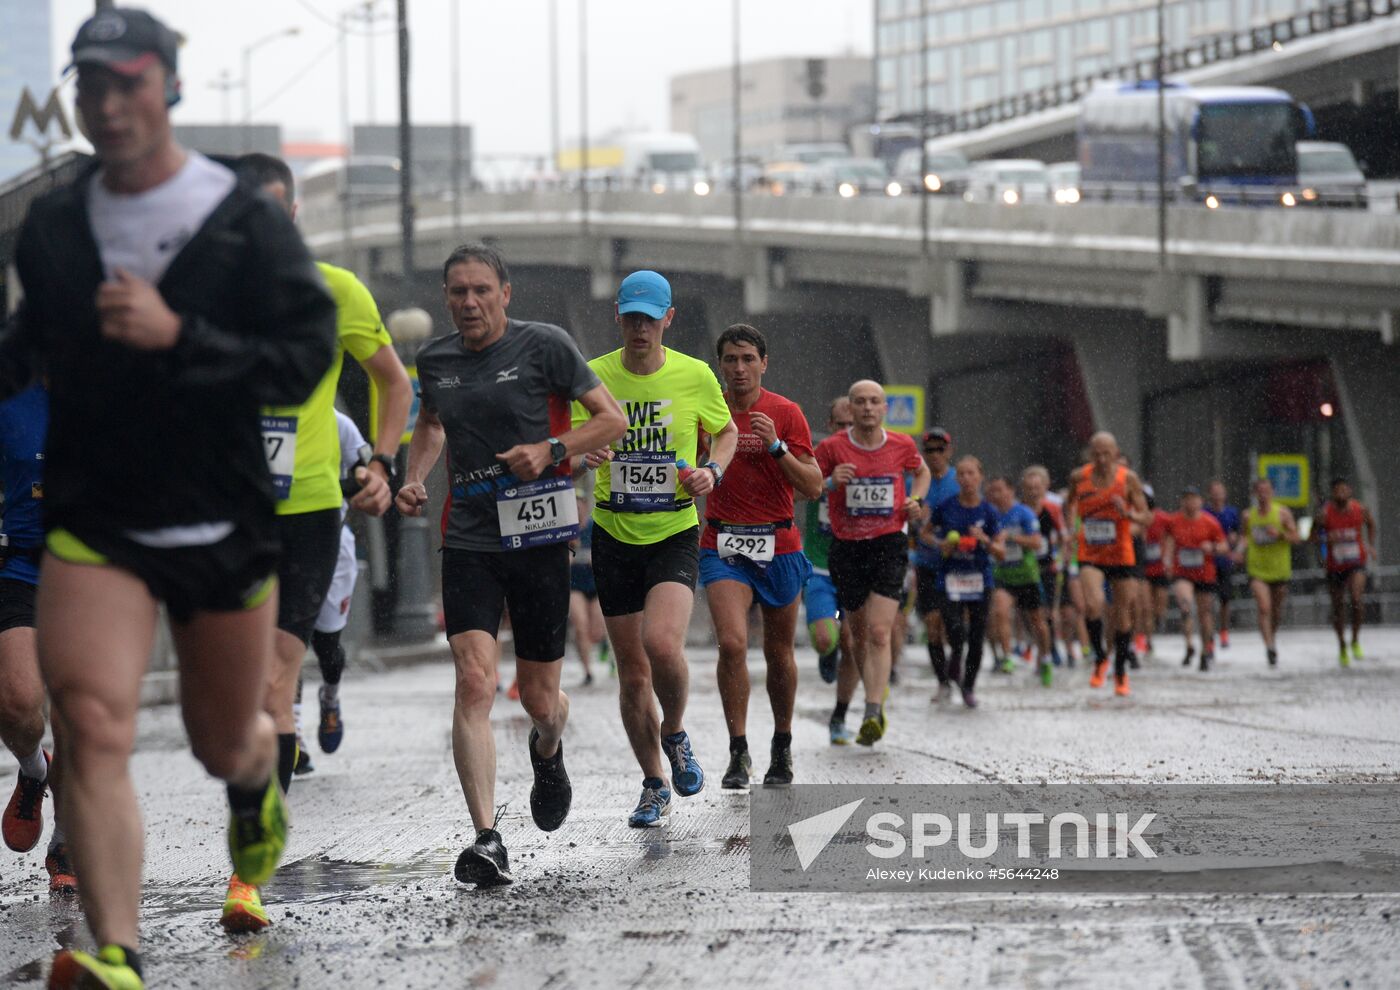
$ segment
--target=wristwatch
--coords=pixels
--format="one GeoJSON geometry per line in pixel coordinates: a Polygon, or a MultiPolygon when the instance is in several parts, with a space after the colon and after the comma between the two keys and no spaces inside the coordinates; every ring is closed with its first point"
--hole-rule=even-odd
{"type": "Polygon", "coordinates": [[[711,460],[703,466],[712,472],[714,483],[716,487],[721,483],[723,476],[723,472],[719,464],[715,461],[711,460]]]}
{"type": "Polygon", "coordinates": [[[566,445],[562,441],[555,437],[549,437],[548,441],[550,452],[551,464],[556,467],[563,463],[568,457],[566,445]]]}
{"type": "Polygon", "coordinates": [[[774,444],[768,447],[768,453],[776,460],[780,460],[789,453],[789,447],[782,438],[775,440],[774,444]]]}
{"type": "Polygon", "coordinates": [[[370,463],[378,463],[385,469],[386,475],[386,479],[391,485],[396,479],[396,467],[393,458],[383,453],[375,453],[369,460],[370,463]]]}

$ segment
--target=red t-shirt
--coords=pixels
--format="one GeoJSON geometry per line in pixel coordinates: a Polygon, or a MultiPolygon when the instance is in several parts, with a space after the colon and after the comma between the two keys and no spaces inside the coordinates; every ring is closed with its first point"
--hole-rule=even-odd
{"type": "Polygon", "coordinates": [[[1144,534],[1145,554],[1145,576],[1149,578],[1165,576],[1165,562],[1162,543],[1172,516],[1160,508],[1154,510],[1152,520],[1144,534]]]}
{"type": "Polygon", "coordinates": [[[1345,508],[1338,509],[1335,502],[1329,499],[1324,506],[1322,520],[1327,544],[1326,569],[1332,572],[1339,572],[1365,566],[1367,558],[1363,538],[1365,515],[1361,504],[1355,500],[1350,501],[1345,508]]]}
{"type": "Polygon", "coordinates": [[[1221,543],[1225,540],[1224,532],[1217,520],[1204,510],[1192,520],[1179,513],[1172,515],[1166,529],[1173,539],[1175,547],[1174,576],[1203,584],[1214,584],[1217,579],[1214,552],[1206,553],[1200,549],[1206,542],[1221,543]]]}
{"type": "MultiPolygon", "coordinates": [[[[724,475],[723,483],[707,497],[705,511],[706,521],[751,525],[792,521],[794,514],[793,486],[779,463],[767,451],[766,444],[750,427],[750,413],[759,411],[771,419],[778,437],[789,445],[789,457],[813,454],[810,430],[805,416],[795,403],[775,393],[761,389],[759,399],[749,411],[730,410],[738,433],[736,452],[724,475]]],[[[800,527],[793,525],[776,530],[775,554],[799,552],[802,548],[800,527]]],[[[707,524],[702,530],[701,549],[716,549],[718,532],[707,524]]]]}
{"type": "Polygon", "coordinates": [[[831,524],[835,538],[843,540],[871,539],[903,530],[905,524],[904,505],[906,500],[905,473],[917,471],[923,460],[912,438],[906,435],[886,432],[884,442],[872,451],[859,446],[852,440],[850,429],[828,436],[816,448],[816,459],[824,478],[830,476],[837,465],[847,463],[856,465],[856,478],[849,484],[837,487],[829,495],[828,501],[831,524]]]}

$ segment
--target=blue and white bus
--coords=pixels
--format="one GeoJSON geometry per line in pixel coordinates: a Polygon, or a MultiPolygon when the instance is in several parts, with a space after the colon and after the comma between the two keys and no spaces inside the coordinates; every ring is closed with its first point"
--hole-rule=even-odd
{"type": "MultiPolygon", "coordinates": [[[[1283,90],[1261,87],[1196,87],[1167,83],[1165,89],[1166,170],[1169,198],[1183,197],[1212,207],[1227,203],[1293,205],[1298,184],[1297,141],[1313,134],[1312,113],[1283,90]]],[[[1158,176],[1158,90],[1155,81],[1132,83],[1103,83],[1082,100],[1077,135],[1083,199],[1156,199],[1158,176]]]]}

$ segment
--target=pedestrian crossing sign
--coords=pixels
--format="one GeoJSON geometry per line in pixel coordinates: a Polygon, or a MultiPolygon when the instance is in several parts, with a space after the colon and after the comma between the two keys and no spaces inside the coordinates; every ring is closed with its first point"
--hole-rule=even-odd
{"type": "Polygon", "coordinates": [[[1300,454],[1262,454],[1258,456],[1257,476],[1269,479],[1273,486],[1275,499],[1281,504],[1294,508],[1306,508],[1309,503],[1310,479],[1310,466],[1308,456],[1300,454]]]}
{"type": "Polygon", "coordinates": [[[918,386],[886,385],[885,390],[887,401],[885,428],[891,431],[918,436],[923,433],[925,426],[925,388],[918,386]]]}

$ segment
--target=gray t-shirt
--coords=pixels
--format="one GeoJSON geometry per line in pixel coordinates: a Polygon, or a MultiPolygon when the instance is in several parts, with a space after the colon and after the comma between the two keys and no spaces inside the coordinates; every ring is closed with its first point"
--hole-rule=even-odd
{"type": "MultiPolygon", "coordinates": [[[[466,349],[457,331],[428,342],[416,356],[422,407],[439,417],[446,432],[451,499],[444,545],[459,549],[495,551],[503,550],[497,507],[497,494],[519,482],[495,456],[518,444],[539,442],[570,430],[570,402],[602,384],[566,331],[555,325],[509,320],[504,337],[480,352],[466,349]]],[[[567,467],[560,466],[559,475],[568,476],[567,467]]]]}

